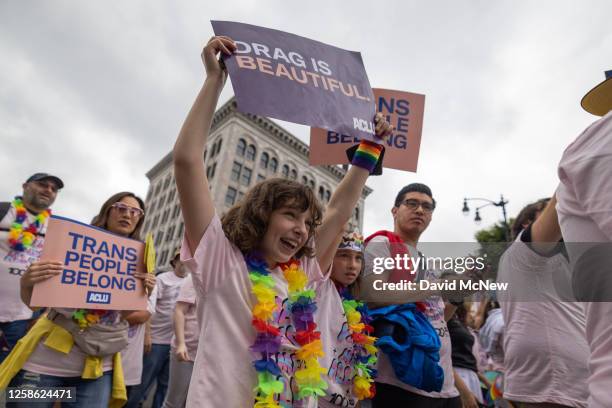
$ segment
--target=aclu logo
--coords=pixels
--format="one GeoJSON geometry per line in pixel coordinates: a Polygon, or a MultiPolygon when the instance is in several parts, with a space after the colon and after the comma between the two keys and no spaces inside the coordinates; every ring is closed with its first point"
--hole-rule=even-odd
{"type": "Polygon", "coordinates": [[[88,291],[87,294],[87,298],[86,303],[103,304],[109,304],[111,299],[111,293],[102,292],[88,291]]]}
{"type": "Polygon", "coordinates": [[[359,118],[353,117],[353,124],[354,128],[367,133],[370,134],[374,135],[375,133],[374,123],[359,118]]]}

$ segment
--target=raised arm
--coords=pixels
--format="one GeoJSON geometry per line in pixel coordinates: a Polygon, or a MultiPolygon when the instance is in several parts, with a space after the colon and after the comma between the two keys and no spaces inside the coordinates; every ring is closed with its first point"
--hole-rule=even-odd
{"type": "MultiPolygon", "coordinates": [[[[358,201],[367,180],[369,173],[366,169],[353,165],[349,170],[334,192],[326,209],[321,226],[318,229],[315,238],[315,245],[317,249],[317,260],[322,271],[326,271],[332,263],[335,252],[329,249],[336,242],[338,235],[342,233],[344,227],[350,218],[358,201]]],[[[389,123],[385,121],[383,115],[379,113],[375,116],[376,126],[376,133],[382,140],[391,134],[393,128],[389,123]]]]}
{"type": "Polygon", "coordinates": [[[213,37],[204,48],[202,56],[206,71],[206,79],[182,127],[174,147],[173,154],[175,177],[183,214],[188,245],[193,253],[214,215],[215,211],[204,167],[203,156],[212,120],[219,96],[228,75],[217,59],[219,53],[231,54],[235,47],[234,42],[226,37],[213,37]]]}
{"type": "Polygon", "coordinates": [[[562,236],[557,214],[556,209],[556,196],[554,194],[542,212],[534,222],[531,227],[531,236],[532,248],[539,253],[545,255],[549,253],[556,248],[558,243],[562,236]]]}

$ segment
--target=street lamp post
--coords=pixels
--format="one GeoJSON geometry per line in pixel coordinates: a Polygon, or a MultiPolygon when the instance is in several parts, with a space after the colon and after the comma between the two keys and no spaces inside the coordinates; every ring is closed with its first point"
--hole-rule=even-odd
{"type": "Polygon", "coordinates": [[[464,198],[464,201],[462,211],[464,215],[468,215],[470,211],[467,202],[470,201],[483,201],[487,203],[479,206],[475,209],[475,215],[474,222],[479,223],[482,219],[479,210],[483,208],[488,206],[492,206],[501,207],[503,216],[504,232],[505,238],[508,242],[510,238],[510,228],[507,219],[506,204],[508,204],[508,201],[504,199],[502,194],[500,200],[497,202],[484,198],[464,198]]]}

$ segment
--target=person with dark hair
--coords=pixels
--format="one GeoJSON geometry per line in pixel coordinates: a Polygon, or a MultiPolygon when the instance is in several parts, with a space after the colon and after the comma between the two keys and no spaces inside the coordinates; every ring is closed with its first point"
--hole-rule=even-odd
{"type": "MultiPolygon", "coordinates": [[[[367,179],[379,164],[383,145],[362,140],[353,158],[351,167],[334,192],[323,216],[321,206],[311,188],[291,180],[271,179],[257,183],[221,220],[216,213],[204,169],[203,154],[217,102],[228,73],[218,59],[220,53],[230,55],[237,46],[229,37],[219,36],[212,38],[204,48],[202,56],[206,72],[206,79],[182,128],[173,151],[175,176],[185,223],[185,237],[180,258],[190,270],[198,300],[204,312],[200,338],[187,400],[187,406],[224,407],[270,407],[287,406],[316,407],[318,398],[328,386],[323,377],[327,369],[320,362],[324,348],[321,339],[325,337],[313,319],[316,310],[318,319],[334,318],[325,308],[317,309],[313,285],[327,277],[322,274],[331,266],[334,252],[330,249],[352,214],[367,179]]],[[[381,114],[376,114],[375,132],[382,141],[393,131],[381,114]]]]}
{"type": "Polygon", "coordinates": [[[509,400],[518,408],[555,407],[586,407],[588,395],[587,379],[588,375],[587,363],[589,351],[585,336],[585,317],[584,304],[567,301],[563,295],[563,287],[570,287],[570,273],[567,255],[557,243],[562,238],[555,209],[556,200],[554,196],[551,200],[545,199],[526,206],[520,213],[512,227],[515,232],[515,241],[502,255],[498,270],[498,282],[508,284],[508,290],[498,294],[505,326],[503,339],[504,359],[504,399],[509,400]]]}
{"type": "MultiPolygon", "coordinates": [[[[44,387],[76,387],[74,407],[107,407],[109,403],[118,404],[126,399],[125,383],[120,353],[127,345],[128,317],[133,311],[96,311],[81,309],[51,308],[49,312],[38,321],[0,367],[0,388],[6,387],[10,373],[16,373],[10,382],[11,387],[39,388],[44,387]],[[103,332],[105,340],[96,346],[102,350],[98,355],[88,355],[74,339],[73,327],[83,327],[90,337],[103,332]]],[[[114,195],[104,203],[99,213],[92,221],[92,225],[124,237],[138,239],[145,213],[143,201],[132,193],[125,192],[114,195]]],[[[56,261],[38,261],[31,264],[21,278],[21,298],[26,305],[30,303],[34,285],[60,274],[64,263],[56,261]]],[[[136,272],[133,277],[143,280],[145,288],[150,292],[155,287],[155,278],[152,274],[136,272]]],[[[7,407],[30,407],[30,402],[7,403],[7,407]]],[[[54,406],[52,402],[42,406],[54,406]]]]}
{"type": "Polygon", "coordinates": [[[11,202],[0,202],[0,298],[3,302],[0,311],[0,364],[6,358],[18,340],[24,336],[33,318],[33,313],[22,301],[20,297],[19,280],[29,264],[39,259],[52,206],[59,191],[64,185],[60,178],[46,173],[35,173],[22,184],[23,192],[22,196],[18,196],[11,202]]]}
{"type": "MultiPolygon", "coordinates": [[[[462,406],[462,399],[456,386],[451,357],[451,344],[445,317],[450,317],[455,308],[449,304],[448,311],[439,291],[433,290],[388,291],[378,292],[374,287],[374,282],[379,279],[386,283],[427,279],[432,281],[436,279],[433,271],[421,268],[417,270],[395,269],[386,269],[381,273],[374,273],[374,259],[391,258],[405,254],[416,259],[420,254],[417,249],[419,238],[431,222],[436,203],[429,187],[420,183],[413,183],[404,187],[398,192],[391,210],[394,222],[394,231],[380,231],[370,236],[366,241],[365,259],[366,265],[361,286],[361,299],[366,299],[371,308],[381,308],[393,305],[418,302],[417,306],[424,314],[429,323],[437,333],[439,353],[434,353],[439,361],[432,370],[424,374],[429,383],[426,390],[410,384],[400,379],[391,359],[385,352],[379,353],[378,376],[376,382],[377,392],[372,402],[374,408],[384,408],[400,406],[449,408],[462,406]]],[[[469,390],[462,387],[463,397],[472,407],[477,403],[468,394],[469,390]]],[[[432,350],[436,347],[432,343],[428,349],[432,350]]]]}
{"type": "Polygon", "coordinates": [[[560,180],[556,195],[558,200],[557,209],[561,231],[567,246],[577,296],[588,301],[585,311],[586,323],[586,335],[590,350],[588,387],[590,392],[589,407],[612,407],[612,401],[612,341],[610,319],[612,312],[612,304],[609,300],[612,291],[611,252],[609,245],[612,240],[612,69],[605,72],[606,79],[586,94],[581,101],[582,108],[601,118],[592,124],[565,149],[557,170],[560,180]],[[599,243],[590,246],[584,243],[599,243]]]}

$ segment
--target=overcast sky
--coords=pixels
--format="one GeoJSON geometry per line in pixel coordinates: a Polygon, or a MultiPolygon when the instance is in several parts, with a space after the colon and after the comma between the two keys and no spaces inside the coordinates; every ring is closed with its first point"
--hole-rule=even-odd
{"type": "MultiPolygon", "coordinates": [[[[418,173],[385,170],[385,175],[367,181],[374,191],[366,201],[365,232],[392,227],[390,211],[396,191],[409,182],[420,181],[430,185],[439,204],[431,224],[422,241],[471,241],[476,230],[501,219],[499,208],[483,208],[481,226],[461,214],[463,196],[509,199],[509,215],[514,216],[528,202],[552,194],[557,184],[556,167],[564,148],[596,118],[580,109],[579,102],[584,93],[604,79],[604,71],[612,68],[611,1],[403,1],[379,3],[359,1],[344,2],[230,1],[30,1],[5,0],[0,2],[0,172],[0,200],[9,200],[21,191],[21,183],[31,174],[40,170],[61,176],[66,183],[53,208],[56,213],[88,222],[109,195],[125,189],[144,196],[149,184],[144,174],[171,148],[185,116],[204,78],[200,56],[201,48],[212,34],[210,19],[238,21],[282,30],[362,53],[371,86],[426,94],[425,113],[418,173]]],[[[281,125],[306,142],[309,128],[280,121],[281,125]]],[[[225,86],[221,103],[233,96],[231,86],[225,86]]]]}

